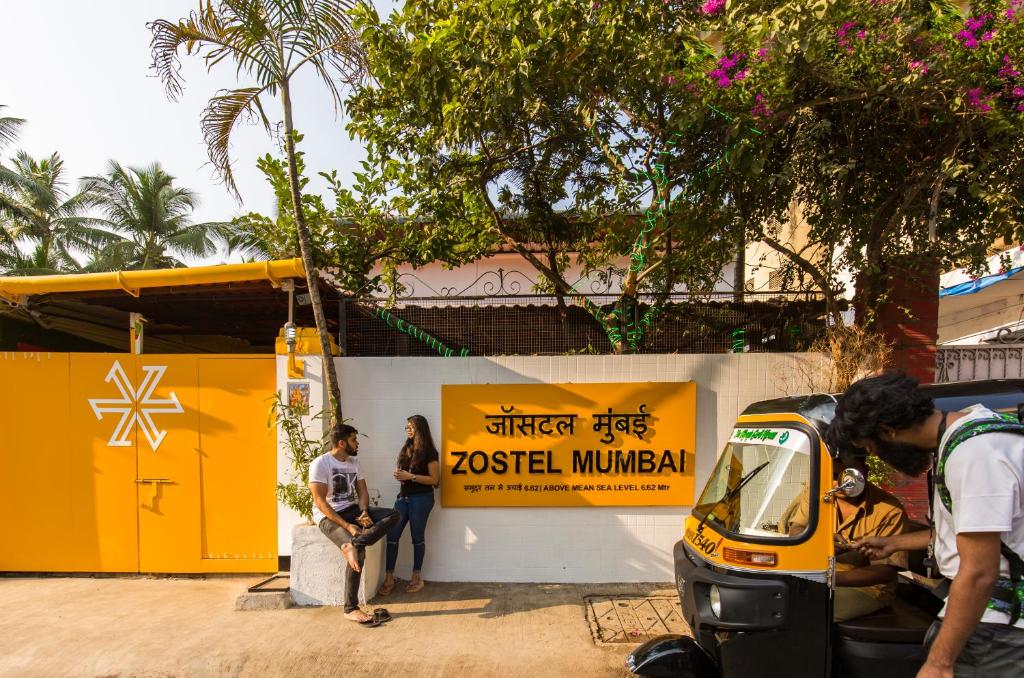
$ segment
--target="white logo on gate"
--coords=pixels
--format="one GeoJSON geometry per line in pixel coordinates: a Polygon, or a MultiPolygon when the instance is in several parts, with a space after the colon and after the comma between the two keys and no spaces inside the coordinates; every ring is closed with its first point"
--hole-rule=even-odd
{"type": "Polygon", "coordinates": [[[115,361],[105,379],[106,384],[113,381],[121,395],[121,398],[102,398],[88,399],[97,419],[102,421],[104,414],[119,414],[120,418],[108,441],[107,446],[132,446],[132,441],[128,438],[137,420],[153,451],[157,450],[166,435],[166,430],[158,430],[152,418],[152,414],[177,414],[185,412],[173,391],[167,399],[155,399],[151,396],[167,369],[167,366],[145,366],[141,368],[145,375],[139,388],[135,390],[131,382],[120,365],[119,361],[115,361]]]}

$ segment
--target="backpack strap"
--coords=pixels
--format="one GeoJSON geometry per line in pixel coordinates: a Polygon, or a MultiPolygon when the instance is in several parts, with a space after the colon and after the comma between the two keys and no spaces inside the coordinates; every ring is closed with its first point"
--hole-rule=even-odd
{"type": "Polygon", "coordinates": [[[934,475],[935,486],[941,501],[948,511],[952,512],[952,499],[945,482],[945,467],[952,452],[964,442],[978,435],[989,433],[1012,433],[1024,435],[1024,424],[1009,415],[999,415],[995,418],[977,419],[965,424],[953,433],[948,441],[939,452],[934,475]]]}
{"type": "MultiPolygon", "coordinates": [[[[934,474],[935,489],[946,509],[952,513],[952,499],[945,481],[945,467],[953,451],[968,439],[987,433],[1011,433],[1024,435],[1024,424],[1009,415],[998,415],[994,418],[978,419],[966,423],[953,433],[949,440],[939,451],[934,474]]],[[[1001,555],[1008,561],[1010,573],[1009,586],[1004,588],[997,585],[993,590],[990,608],[1008,611],[1010,618],[1009,625],[1013,626],[1021,617],[1024,592],[1024,559],[1004,543],[1000,542],[1001,555]],[[993,603],[1000,603],[997,607],[993,607],[993,603]]]]}

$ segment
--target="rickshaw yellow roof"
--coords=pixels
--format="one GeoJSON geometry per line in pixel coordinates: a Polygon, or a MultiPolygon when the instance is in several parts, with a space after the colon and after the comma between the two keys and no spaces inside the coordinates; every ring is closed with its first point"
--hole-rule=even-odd
{"type": "Polygon", "coordinates": [[[0,277],[0,297],[16,302],[28,296],[48,294],[122,290],[133,296],[138,296],[141,290],[148,288],[202,285],[268,280],[275,284],[279,280],[305,277],[305,272],[300,258],[286,260],[183,268],[40,276],[0,277]]]}

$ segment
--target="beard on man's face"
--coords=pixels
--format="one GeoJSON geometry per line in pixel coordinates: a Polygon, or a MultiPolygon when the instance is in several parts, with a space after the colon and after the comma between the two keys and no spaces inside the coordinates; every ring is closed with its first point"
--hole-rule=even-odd
{"type": "Polygon", "coordinates": [[[932,450],[905,443],[875,439],[875,454],[893,468],[902,473],[909,476],[919,476],[931,467],[932,455],[932,450]]]}

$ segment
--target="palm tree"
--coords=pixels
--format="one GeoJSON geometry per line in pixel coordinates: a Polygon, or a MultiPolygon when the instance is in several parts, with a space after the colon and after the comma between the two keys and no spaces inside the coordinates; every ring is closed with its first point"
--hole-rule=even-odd
{"type": "Polygon", "coordinates": [[[15,156],[10,167],[0,165],[0,218],[5,246],[4,266],[12,272],[20,274],[44,274],[65,271],[78,272],[83,269],[74,254],[90,255],[121,238],[101,228],[102,222],[84,213],[91,207],[90,197],[84,191],[70,195],[63,177],[64,165],[58,153],[37,161],[22,150],[15,156]],[[18,242],[35,246],[33,252],[26,257],[16,246],[18,242]]]}
{"type": "Polygon", "coordinates": [[[221,231],[227,224],[217,222],[193,224],[190,217],[199,200],[190,189],[173,186],[174,179],[156,163],[144,168],[126,168],[111,160],[106,175],[83,179],[83,186],[90,199],[103,213],[105,226],[125,237],[100,249],[88,267],[93,270],[129,270],[186,267],[178,257],[202,257],[214,254],[223,238],[221,231]]]}
{"type": "MultiPolygon", "coordinates": [[[[0,228],[0,270],[6,270],[19,268],[22,262],[21,253],[16,244],[10,237],[5,228],[0,228]]],[[[0,115],[0,150],[17,139],[20,128],[25,121],[19,118],[7,117],[0,115]]],[[[0,220],[7,212],[5,205],[0,197],[0,220]]],[[[6,106],[0,105],[0,113],[6,106]]]]}
{"type": "Polygon", "coordinates": [[[279,97],[283,111],[285,148],[297,233],[316,325],[319,333],[327,383],[337,423],[342,421],[339,387],[330,345],[330,337],[320,297],[309,232],[304,217],[296,162],[291,89],[292,77],[307,65],[327,87],[338,109],[343,104],[335,77],[346,83],[356,82],[364,72],[363,52],[348,12],[365,0],[217,0],[199,0],[199,9],[178,22],[161,20],[151,21],[153,66],[163,81],[170,98],[180,95],[182,80],[178,50],[183,47],[186,54],[202,55],[209,70],[226,59],[234,63],[237,76],[254,79],[254,86],[222,91],[210,100],[202,115],[201,124],[212,162],[231,191],[239,198],[230,166],[229,150],[231,133],[240,120],[251,118],[260,119],[269,133],[272,126],[263,106],[263,97],[279,97]]]}

